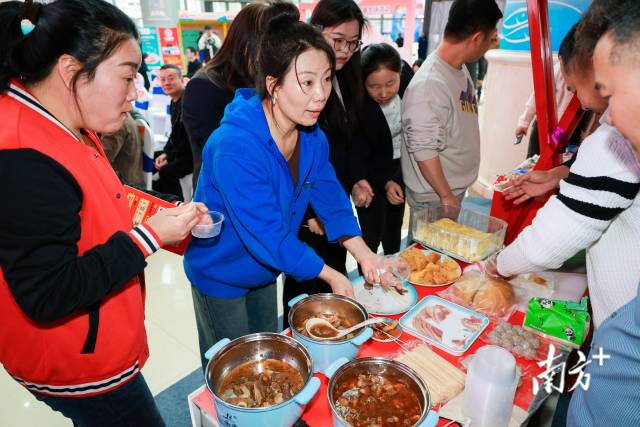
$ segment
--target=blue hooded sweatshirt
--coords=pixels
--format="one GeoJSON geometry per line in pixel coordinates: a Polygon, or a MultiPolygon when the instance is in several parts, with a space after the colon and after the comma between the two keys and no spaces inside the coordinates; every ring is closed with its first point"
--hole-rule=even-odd
{"type": "Polygon", "coordinates": [[[296,238],[309,202],[325,228],[326,237],[332,242],[342,237],[353,237],[361,234],[348,197],[341,186],[329,161],[328,143],[324,134],[317,125],[299,130],[300,152],[298,182],[295,186],[288,165],[271,136],[261,102],[254,89],[238,89],[232,103],[227,106],[221,125],[210,137],[203,151],[201,172],[193,200],[204,203],[210,210],[222,212],[225,217],[219,239],[192,239],[185,253],[184,262],[186,274],[190,281],[203,295],[219,298],[235,298],[245,295],[249,289],[273,283],[280,272],[290,275],[297,280],[308,280],[318,276],[324,264],[323,260],[309,247],[296,238]]]}

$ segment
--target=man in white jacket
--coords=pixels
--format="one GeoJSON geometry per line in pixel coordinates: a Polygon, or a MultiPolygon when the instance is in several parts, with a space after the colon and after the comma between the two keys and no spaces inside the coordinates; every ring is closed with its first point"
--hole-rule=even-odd
{"type": "MultiPolygon", "coordinates": [[[[585,375],[589,375],[590,385],[588,390],[576,389],[571,400],[567,420],[567,427],[586,427],[608,425],[640,426],[640,407],[638,403],[638,385],[640,381],[640,296],[636,295],[633,299],[610,316],[594,334],[590,357],[602,353],[610,357],[602,364],[594,359],[585,369],[585,375]]],[[[589,11],[603,12],[602,23],[611,29],[598,43],[594,56],[596,79],[601,95],[608,98],[610,103],[607,122],[617,128],[629,141],[640,159],[640,124],[637,119],[637,112],[640,106],[640,4],[636,0],[596,0],[589,11]]],[[[639,243],[636,239],[634,254],[634,265],[640,264],[638,252],[639,243]]],[[[629,267],[619,264],[620,269],[629,267]]]]}
{"type": "Polygon", "coordinates": [[[204,27],[205,31],[199,39],[198,42],[198,47],[199,51],[204,51],[204,55],[203,62],[205,63],[212,59],[217,52],[220,48],[222,44],[221,40],[216,33],[212,30],[211,26],[208,25],[204,27]]]}
{"type": "MultiPolygon", "coordinates": [[[[531,226],[525,228],[517,238],[498,255],[495,266],[489,265],[488,271],[506,276],[557,268],[580,250],[587,249],[587,271],[594,323],[596,328],[615,311],[635,297],[640,275],[640,265],[636,251],[640,241],[640,180],[638,163],[628,142],[617,129],[605,122],[609,112],[604,112],[600,127],[582,143],[571,169],[564,167],[560,190],[537,214],[531,226]]],[[[582,106],[602,113],[608,106],[607,99],[599,95],[595,88],[595,76],[591,57],[597,38],[585,53],[571,40],[576,32],[571,31],[563,43],[562,69],[566,79],[581,101],[582,106]],[[581,78],[574,78],[577,72],[581,78]]]]}
{"type": "Polygon", "coordinates": [[[583,75],[593,74],[593,87],[599,87],[601,98],[608,101],[608,109],[598,130],[584,141],[567,178],[561,182],[559,195],[552,198],[538,213],[533,223],[487,267],[487,273],[507,276],[519,273],[557,267],[578,250],[586,248],[589,288],[596,327],[584,376],[591,379],[588,390],[577,387],[573,394],[567,418],[568,427],[588,427],[604,425],[640,425],[640,408],[637,404],[637,385],[640,381],[640,303],[638,299],[638,284],[640,280],[640,260],[638,254],[640,238],[640,170],[636,155],[640,150],[640,126],[634,116],[640,106],[640,73],[637,66],[640,55],[640,5],[633,0],[595,0],[576,34],[583,53],[594,49],[599,37],[612,25],[616,34],[613,16],[618,16],[619,44],[627,43],[628,48],[615,48],[616,36],[608,35],[599,43],[594,56],[594,71],[582,68],[583,75]],[[627,59],[624,65],[611,66],[611,58],[626,56],[632,58],[632,46],[637,50],[635,60],[627,59]],[[608,359],[597,359],[602,352],[608,359]]]}

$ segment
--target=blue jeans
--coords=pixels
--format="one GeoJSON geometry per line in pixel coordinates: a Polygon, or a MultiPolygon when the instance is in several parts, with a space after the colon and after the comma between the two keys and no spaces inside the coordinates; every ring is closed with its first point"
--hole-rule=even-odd
{"type": "Polygon", "coordinates": [[[96,396],[74,398],[64,397],[54,397],[33,393],[37,399],[72,420],[75,426],[84,427],[164,427],[165,425],[152,395],[142,375],[138,374],[135,378],[115,390],[96,396]]]}
{"type": "Polygon", "coordinates": [[[196,287],[192,285],[192,292],[199,342],[202,366],[204,372],[208,363],[203,354],[217,342],[224,338],[234,339],[251,333],[264,332],[277,332],[277,293],[276,282],[262,287],[252,289],[244,296],[236,298],[218,298],[210,297],[199,292],[196,287]]]}

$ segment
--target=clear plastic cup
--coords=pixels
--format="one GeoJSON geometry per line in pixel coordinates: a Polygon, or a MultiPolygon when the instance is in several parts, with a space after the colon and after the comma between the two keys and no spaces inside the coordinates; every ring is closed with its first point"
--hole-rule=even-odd
{"type": "Polygon", "coordinates": [[[221,231],[222,224],[224,220],[224,216],[222,213],[215,211],[210,211],[202,215],[199,223],[192,228],[191,232],[192,236],[202,239],[206,239],[215,237],[219,235],[221,231]]]}
{"type": "Polygon", "coordinates": [[[498,346],[489,345],[481,348],[477,351],[468,369],[465,385],[463,405],[463,414],[470,419],[473,427],[507,427],[511,417],[517,383],[516,366],[515,359],[510,352],[498,346]]]}

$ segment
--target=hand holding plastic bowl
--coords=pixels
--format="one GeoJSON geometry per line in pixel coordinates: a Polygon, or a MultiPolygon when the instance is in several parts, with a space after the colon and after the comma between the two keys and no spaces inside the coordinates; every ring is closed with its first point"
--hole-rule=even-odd
{"type": "Polygon", "coordinates": [[[205,213],[201,213],[200,221],[195,225],[191,231],[192,236],[202,239],[207,239],[215,237],[220,234],[224,217],[222,213],[215,211],[209,211],[205,213]]]}

